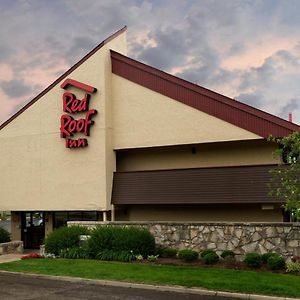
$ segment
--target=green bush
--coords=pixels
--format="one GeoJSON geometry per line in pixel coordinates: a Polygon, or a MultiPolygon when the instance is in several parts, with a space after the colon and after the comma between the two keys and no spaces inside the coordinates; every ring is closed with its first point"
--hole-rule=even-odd
{"type": "Polygon", "coordinates": [[[159,256],[160,255],[148,255],[147,258],[148,261],[153,262],[157,261],[157,260],[159,256]]]}
{"type": "Polygon", "coordinates": [[[5,229],[1,227],[0,228],[0,243],[2,243],[9,242],[10,240],[10,236],[9,232],[5,229]]]}
{"type": "Polygon", "coordinates": [[[262,254],[261,257],[263,263],[267,263],[268,259],[272,256],[277,256],[277,254],[273,252],[269,252],[262,254]]]}
{"type": "Polygon", "coordinates": [[[211,249],[205,249],[207,250],[203,250],[200,255],[201,255],[202,258],[208,254],[211,253],[215,253],[215,251],[211,249]]]}
{"type": "Polygon", "coordinates": [[[103,251],[98,252],[95,258],[100,260],[109,261],[116,261],[129,262],[136,259],[136,256],[131,252],[133,251],[118,251],[106,249],[102,250],[103,251]]]}
{"type": "Polygon", "coordinates": [[[251,252],[246,254],[244,261],[249,267],[257,268],[261,267],[262,263],[261,255],[255,252],[251,252]]]}
{"type": "Polygon", "coordinates": [[[210,252],[208,253],[201,258],[204,260],[205,264],[213,264],[217,262],[218,262],[219,258],[219,257],[216,252],[210,252]]]}
{"type": "Polygon", "coordinates": [[[85,235],[89,234],[89,230],[85,227],[79,226],[72,226],[70,227],[63,227],[56,229],[47,236],[45,240],[45,250],[47,253],[51,253],[57,255],[55,256],[60,255],[61,251],[67,249],[80,246],[79,245],[79,239],[80,235],[85,235]]]}
{"type": "Polygon", "coordinates": [[[155,253],[155,241],[153,237],[148,230],[140,228],[132,227],[127,227],[111,226],[99,226],[94,229],[91,233],[91,237],[88,241],[88,247],[91,258],[104,257],[108,252],[108,258],[110,255],[110,251],[116,253],[117,255],[127,253],[132,253],[134,257],[137,255],[141,255],[144,257],[155,253]]]}
{"type": "Polygon", "coordinates": [[[294,262],[289,262],[291,263],[287,263],[286,270],[286,272],[291,272],[296,273],[300,272],[300,263],[294,262]]]}
{"type": "Polygon", "coordinates": [[[160,257],[167,258],[171,258],[176,257],[178,251],[176,250],[178,249],[170,248],[163,248],[159,251],[161,252],[156,254],[159,254],[160,257]]]}
{"type": "Polygon", "coordinates": [[[267,261],[267,266],[272,270],[280,270],[285,269],[286,264],[285,262],[285,258],[279,255],[272,255],[274,256],[270,256],[267,261]]]}
{"type": "Polygon", "coordinates": [[[74,246],[74,247],[66,249],[62,249],[59,255],[61,258],[74,259],[83,259],[88,258],[88,253],[86,248],[82,247],[74,246]]]}
{"type": "Polygon", "coordinates": [[[235,254],[232,250],[225,250],[221,253],[221,257],[224,259],[228,257],[229,258],[234,258],[235,254]]]}
{"type": "Polygon", "coordinates": [[[185,249],[178,252],[178,258],[188,262],[193,261],[197,259],[199,255],[199,253],[193,250],[187,249],[185,249]]]}

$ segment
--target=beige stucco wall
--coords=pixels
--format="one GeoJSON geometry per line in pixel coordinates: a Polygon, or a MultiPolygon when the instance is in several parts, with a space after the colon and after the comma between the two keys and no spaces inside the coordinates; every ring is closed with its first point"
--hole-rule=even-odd
{"type": "Polygon", "coordinates": [[[114,149],[158,146],[184,144],[213,142],[218,141],[225,141],[257,139],[262,137],[219,119],[172,99],[113,74],[112,76],[113,98],[114,149]]]}
{"type": "Polygon", "coordinates": [[[274,205],[274,209],[270,210],[263,210],[261,205],[257,204],[233,205],[229,204],[223,205],[216,205],[182,205],[170,206],[162,205],[158,206],[152,205],[139,205],[131,206],[126,209],[126,214],[122,213],[122,210],[118,213],[119,219],[116,220],[143,221],[216,221],[220,222],[224,221],[235,222],[283,222],[282,212],[280,207],[274,205]]]}
{"type": "MultiPolygon", "coordinates": [[[[87,137],[89,146],[81,149],[65,149],[65,139],[59,138],[60,118],[64,113],[62,109],[62,98],[64,91],[60,87],[60,83],[43,96],[39,100],[0,131],[0,210],[22,211],[109,210],[110,206],[113,171],[117,170],[114,150],[147,147],[162,147],[158,150],[151,149],[128,152],[119,166],[120,170],[131,170],[206,166],[265,163],[271,163],[270,151],[272,146],[258,146],[260,137],[252,133],[131,82],[111,73],[110,48],[126,55],[126,31],[104,46],[70,74],[68,77],[97,88],[97,93],[93,94],[90,101],[90,109],[96,109],[99,113],[92,119],[96,122],[91,128],[91,136],[87,137]],[[197,144],[197,154],[191,154],[190,148],[165,148],[161,146],[197,144]],[[232,147],[230,141],[253,141],[253,147],[251,143],[232,147]]],[[[75,88],[69,88],[79,99],[83,97],[83,93],[75,88]]],[[[84,117],[84,113],[72,116],[76,119],[84,117]]],[[[45,231],[50,230],[50,224],[45,231]]],[[[79,135],[74,138],[85,136],[79,135]]]]}
{"type": "MultiPolygon", "coordinates": [[[[62,96],[64,92],[60,87],[60,83],[51,90],[9,124],[0,131],[0,167],[1,171],[0,176],[1,187],[0,192],[0,210],[36,211],[67,210],[106,210],[110,208],[110,200],[112,179],[112,174],[115,169],[115,162],[111,139],[108,138],[112,125],[110,110],[111,94],[110,89],[111,73],[110,48],[126,55],[126,31],[105,45],[86,61],[71,73],[68,77],[97,88],[97,93],[93,94],[90,101],[90,109],[96,109],[99,113],[92,119],[96,122],[91,128],[91,133],[88,139],[89,146],[81,149],[65,149],[65,139],[59,138],[60,118],[64,113],[62,109],[62,96]]],[[[74,92],[79,100],[83,95],[79,89],[69,88],[68,92],[74,92]]],[[[80,115],[73,115],[74,119],[79,119],[80,115]]]]}
{"type": "Polygon", "coordinates": [[[170,169],[184,168],[207,167],[230,166],[247,165],[270,164],[278,162],[273,155],[276,145],[263,140],[249,140],[245,141],[216,143],[192,145],[186,145],[170,147],[159,147],[144,149],[121,150],[117,152],[117,171],[134,171],[147,170],[170,169]],[[193,147],[196,153],[191,152],[193,147]]]}

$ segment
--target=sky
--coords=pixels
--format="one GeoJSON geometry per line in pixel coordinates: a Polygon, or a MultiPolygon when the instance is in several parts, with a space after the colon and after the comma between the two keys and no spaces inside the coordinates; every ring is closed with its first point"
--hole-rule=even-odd
{"type": "Polygon", "coordinates": [[[293,122],[300,124],[300,0],[164,0],[143,1],[135,0],[0,0],[0,124],[6,120],[49,85],[93,48],[110,35],[126,25],[128,42],[128,56],[167,72],[285,119],[288,119],[289,112],[293,112],[293,122]]]}

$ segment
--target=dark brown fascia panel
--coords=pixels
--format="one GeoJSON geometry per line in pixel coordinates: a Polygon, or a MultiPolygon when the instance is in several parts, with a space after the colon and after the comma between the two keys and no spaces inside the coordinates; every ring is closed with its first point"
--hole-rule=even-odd
{"type": "Polygon", "coordinates": [[[11,122],[36,102],[43,96],[47,93],[55,86],[71,73],[76,69],[107,43],[115,38],[128,29],[125,25],[124,27],[110,36],[93,49],[80,60],[57,79],[44,90],[29,102],[17,112],[2,124],[0,126],[0,130],[10,123],[11,122]]]}
{"type": "Polygon", "coordinates": [[[276,168],[276,165],[259,165],[253,166],[218,167],[208,168],[181,169],[131,172],[115,172],[113,182],[112,203],[118,205],[151,204],[210,204],[214,203],[218,204],[237,203],[283,203],[279,198],[268,196],[268,184],[271,177],[269,170],[276,168]]]}
{"type": "Polygon", "coordinates": [[[298,125],[287,121],[275,116],[240,102],[217,93],[174,76],[137,61],[111,50],[112,66],[112,72],[117,75],[185,104],[211,115],[256,134],[262,137],[266,138],[271,135],[275,137],[282,137],[287,135],[294,131],[299,131],[300,129],[298,125]]]}

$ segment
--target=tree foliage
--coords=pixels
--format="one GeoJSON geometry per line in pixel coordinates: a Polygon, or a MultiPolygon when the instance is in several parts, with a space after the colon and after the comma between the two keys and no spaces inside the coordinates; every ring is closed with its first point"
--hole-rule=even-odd
{"type": "Polygon", "coordinates": [[[270,138],[271,141],[276,142],[279,146],[275,153],[275,154],[281,158],[282,163],[275,169],[271,171],[272,175],[269,186],[270,190],[270,195],[275,196],[283,200],[284,202],[283,206],[285,210],[291,212],[293,222],[294,221],[300,221],[300,132],[293,132],[293,133],[281,139],[270,138]]]}

